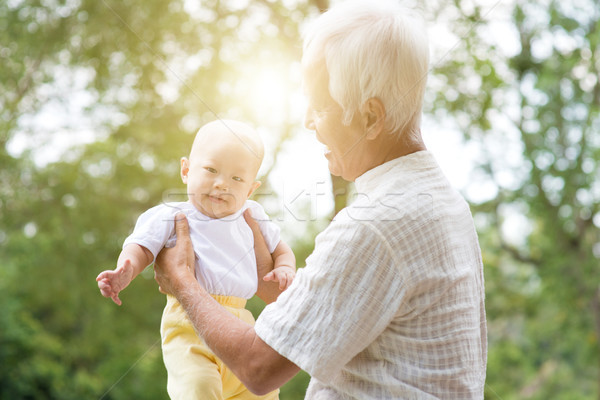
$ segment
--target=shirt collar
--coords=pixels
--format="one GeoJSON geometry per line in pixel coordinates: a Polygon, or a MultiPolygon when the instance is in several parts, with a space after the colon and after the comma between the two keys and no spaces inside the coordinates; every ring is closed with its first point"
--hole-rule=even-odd
{"type": "Polygon", "coordinates": [[[221,218],[214,218],[206,215],[195,207],[190,201],[185,203],[188,210],[186,214],[187,218],[195,219],[201,221],[213,221],[217,220],[228,221],[233,221],[239,218],[243,218],[242,213],[249,207],[247,202],[243,205],[241,209],[231,214],[221,218]]]}
{"type": "Polygon", "coordinates": [[[436,164],[434,157],[429,151],[425,150],[409,154],[389,161],[375,167],[367,171],[355,179],[355,186],[358,193],[368,193],[374,190],[388,178],[388,174],[391,173],[412,171],[430,168],[436,164]]]}

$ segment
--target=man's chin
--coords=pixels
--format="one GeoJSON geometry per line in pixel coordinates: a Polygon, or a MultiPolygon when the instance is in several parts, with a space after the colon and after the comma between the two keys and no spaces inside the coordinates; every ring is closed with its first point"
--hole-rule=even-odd
{"type": "Polygon", "coordinates": [[[340,177],[342,173],[341,170],[337,164],[330,159],[328,159],[328,168],[330,172],[331,175],[335,176],[340,177]]]}

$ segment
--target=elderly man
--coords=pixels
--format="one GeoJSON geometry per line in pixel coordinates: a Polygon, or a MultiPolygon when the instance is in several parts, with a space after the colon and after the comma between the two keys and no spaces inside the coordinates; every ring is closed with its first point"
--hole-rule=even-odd
{"type": "MultiPolygon", "coordinates": [[[[302,368],[312,376],[306,399],[483,399],[487,351],[483,272],[477,237],[468,205],[451,187],[422,140],[420,130],[421,107],[428,66],[428,50],[424,27],[416,15],[391,1],[342,2],[316,19],[305,39],[302,63],[309,105],[304,123],[326,147],[325,153],[331,173],[356,183],[357,201],[339,213],[326,230],[317,237],[314,250],[290,287],[279,296],[278,289],[264,282],[259,290],[262,298],[277,300],[266,307],[253,328],[222,309],[198,284],[189,265],[193,265],[185,218],[176,222],[178,240],[176,248],[163,251],[155,271],[161,290],[175,295],[189,315],[199,335],[253,393],[266,393],[284,384],[302,368]]],[[[260,277],[273,268],[254,221],[247,219],[253,229],[260,277]]]]}

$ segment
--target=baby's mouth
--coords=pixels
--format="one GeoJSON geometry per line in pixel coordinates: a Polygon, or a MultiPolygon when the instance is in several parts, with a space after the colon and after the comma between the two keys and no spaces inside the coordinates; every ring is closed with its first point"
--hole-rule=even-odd
{"type": "Polygon", "coordinates": [[[226,201],[223,197],[222,195],[209,195],[208,197],[211,202],[220,203],[222,203],[226,201]]]}

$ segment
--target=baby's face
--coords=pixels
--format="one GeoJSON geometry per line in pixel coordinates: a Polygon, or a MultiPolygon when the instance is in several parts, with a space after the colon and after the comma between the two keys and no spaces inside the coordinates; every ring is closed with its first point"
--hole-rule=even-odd
{"type": "Polygon", "coordinates": [[[222,141],[207,141],[193,150],[189,160],[185,158],[182,159],[181,173],[183,181],[187,184],[188,197],[194,206],[204,214],[212,218],[222,218],[237,212],[252,193],[261,184],[255,180],[261,162],[260,158],[242,143],[237,140],[222,141]]]}

